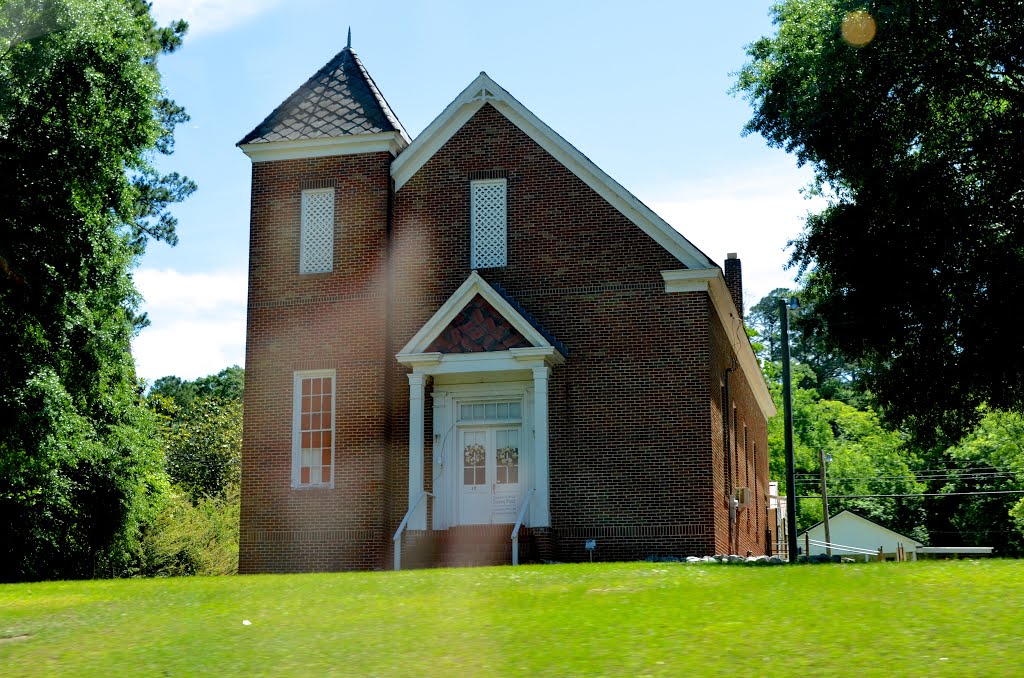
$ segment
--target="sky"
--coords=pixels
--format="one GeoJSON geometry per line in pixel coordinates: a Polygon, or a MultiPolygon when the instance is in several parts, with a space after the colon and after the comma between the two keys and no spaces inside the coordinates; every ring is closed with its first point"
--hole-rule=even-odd
{"type": "Polygon", "coordinates": [[[812,175],[782,150],[769,148],[760,136],[741,136],[751,112],[748,102],[729,93],[749,43],[774,31],[768,12],[772,0],[732,0],[723,3],[555,0],[502,3],[395,0],[386,3],[327,0],[153,0],[153,12],[161,25],[182,17],[191,24],[182,48],[159,61],[166,92],[192,117],[177,129],[174,155],[157,159],[160,169],[183,173],[198,183],[198,192],[171,210],[179,218],[177,247],[152,242],[134,274],[151,324],[132,343],[139,375],[150,382],[168,374],[191,380],[244,361],[250,161],[234,144],[343,47],[350,26],[353,48],[413,139],[483,70],[545,122],[721,265],[729,252],[737,252],[743,265],[746,308],[777,287],[793,287],[794,270],[786,270],[787,243],[799,234],[807,212],[821,207],[801,195],[812,175]]]}

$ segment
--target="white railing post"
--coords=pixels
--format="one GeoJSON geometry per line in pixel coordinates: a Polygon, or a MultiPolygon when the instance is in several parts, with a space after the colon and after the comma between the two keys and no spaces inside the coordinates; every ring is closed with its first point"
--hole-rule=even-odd
{"type": "Polygon", "coordinates": [[[414,503],[412,503],[396,531],[393,537],[393,547],[394,551],[393,560],[394,570],[398,572],[401,568],[401,537],[408,524],[413,513],[426,496],[435,496],[431,493],[426,491],[421,491],[414,503]]]}
{"type": "Polygon", "coordinates": [[[511,535],[512,547],[512,565],[516,567],[519,563],[518,539],[519,532],[530,504],[530,501],[536,488],[531,488],[528,492],[526,496],[511,535]]]}

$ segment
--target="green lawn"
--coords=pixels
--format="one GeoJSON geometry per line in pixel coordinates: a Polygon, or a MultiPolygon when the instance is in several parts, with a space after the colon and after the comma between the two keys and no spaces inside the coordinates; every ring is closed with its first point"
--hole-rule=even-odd
{"type": "Polygon", "coordinates": [[[440,676],[579,675],[879,675],[1024,676],[1024,561],[981,561],[815,565],[768,567],[647,563],[540,566],[345,574],[40,583],[0,586],[0,675],[357,675],[440,676]]]}

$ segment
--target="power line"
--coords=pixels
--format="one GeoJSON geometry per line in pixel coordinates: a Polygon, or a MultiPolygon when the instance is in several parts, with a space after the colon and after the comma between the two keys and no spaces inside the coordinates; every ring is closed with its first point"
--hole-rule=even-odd
{"type": "MultiPolygon", "coordinates": [[[[829,475],[829,480],[895,480],[939,481],[953,479],[989,479],[996,480],[1006,478],[1016,478],[1021,476],[1021,474],[1009,473],[1004,474],[952,474],[944,476],[920,476],[910,475],[888,476],[884,475],[878,476],[839,476],[829,475]]],[[[819,481],[821,479],[810,476],[796,477],[797,482],[819,481]]]]}
{"type": "MultiPolygon", "coordinates": [[[[938,475],[930,476],[901,475],[859,476],[855,477],[845,476],[829,476],[830,480],[836,481],[875,480],[912,480],[921,481],[948,480],[986,479],[1015,478],[1021,474],[1013,473],[996,473],[992,474],[951,474],[943,476],[938,475]]],[[[816,483],[820,482],[820,477],[808,475],[796,478],[797,482],[811,482],[816,483]]]]}
{"type": "MultiPolygon", "coordinates": [[[[946,497],[951,496],[974,495],[1018,494],[1024,494],[1024,490],[999,490],[995,491],[954,492],[944,493],[920,493],[886,494],[846,495],[829,495],[833,499],[841,498],[847,499],[864,498],[886,498],[909,497],[946,497]]],[[[807,495],[805,496],[797,496],[796,499],[821,499],[821,495],[807,495]]]]}
{"type": "MultiPolygon", "coordinates": [[[[912,470],[913,473],[920,474],[944,474],[960,472],[967,473],[1013,473],[1018,471],[1005,469],[1001,469],[989,466],[983,467],[948,468],[932,469],[924,469],[912,470]]],[[[795,475],[814,475],[810,472],[798,473],[795,475]]]]}

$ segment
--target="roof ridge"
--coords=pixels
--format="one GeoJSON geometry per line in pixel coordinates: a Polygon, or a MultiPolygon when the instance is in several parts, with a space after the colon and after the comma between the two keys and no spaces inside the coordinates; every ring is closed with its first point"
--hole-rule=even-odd
{"type": "Polygon", "coordinates": [[[385,116],[407,142],[411,142],[411,138],[383,95],[356,52],[349,45],[341,51],[349,50],[355,63],[359,69],[369,88],[381,107],[385,116]]]}

